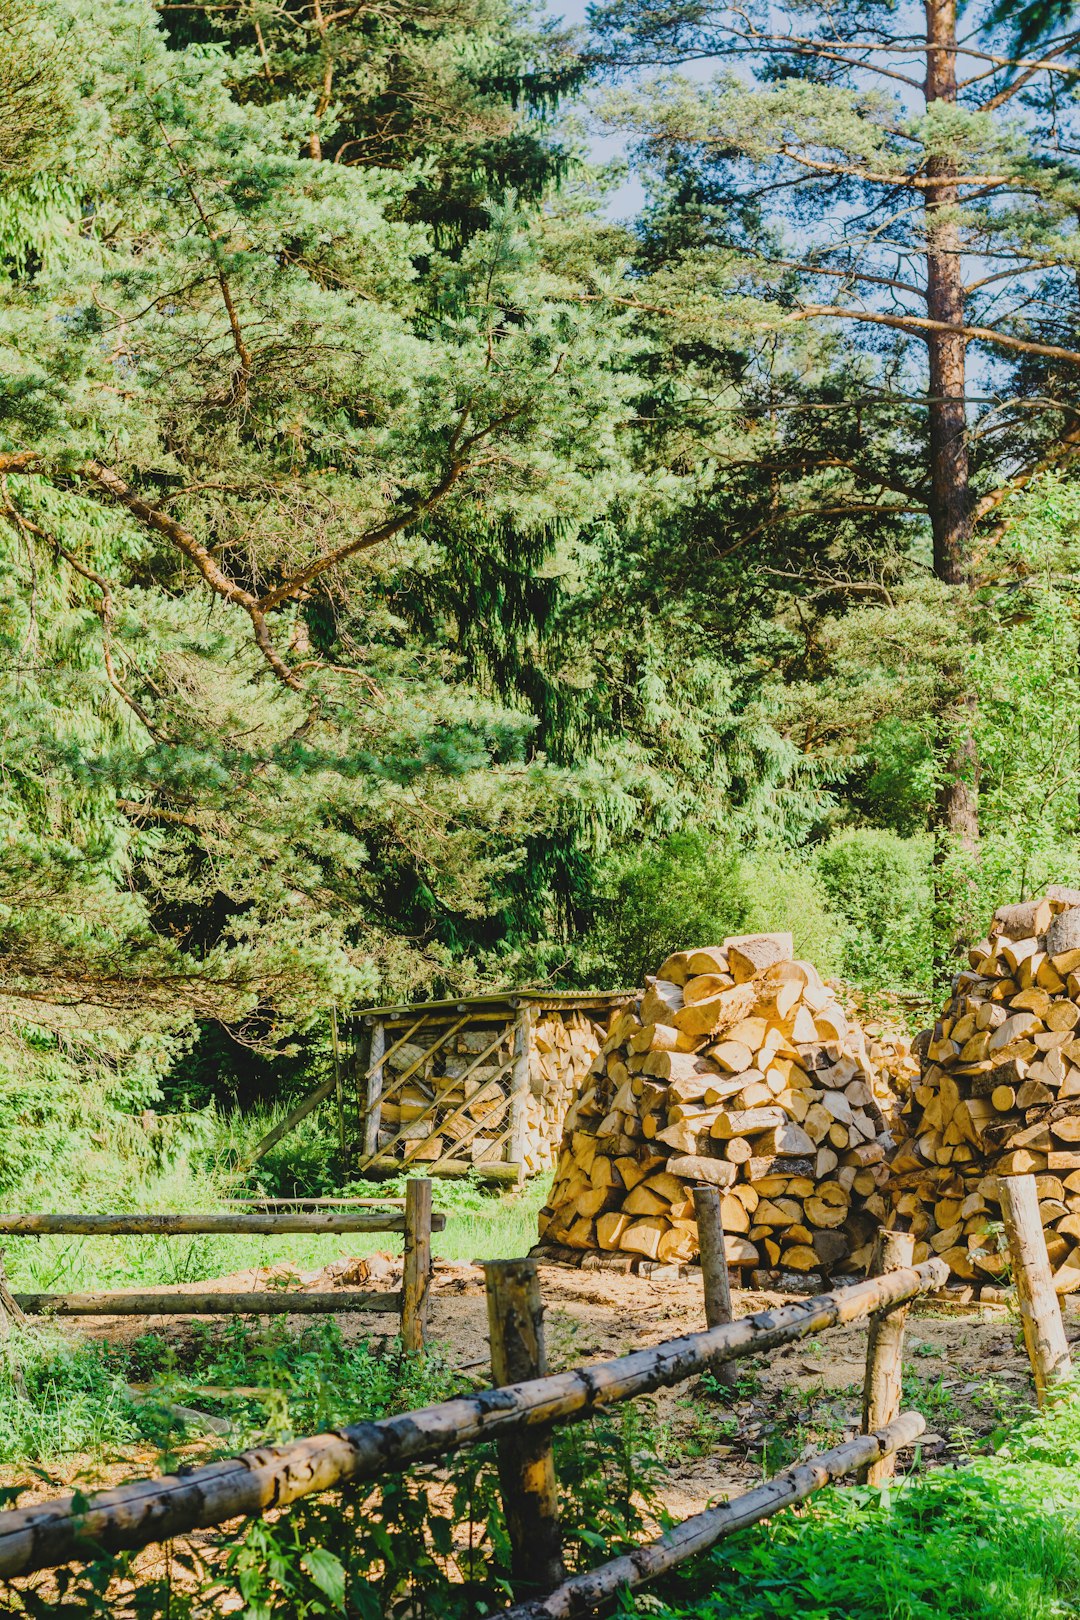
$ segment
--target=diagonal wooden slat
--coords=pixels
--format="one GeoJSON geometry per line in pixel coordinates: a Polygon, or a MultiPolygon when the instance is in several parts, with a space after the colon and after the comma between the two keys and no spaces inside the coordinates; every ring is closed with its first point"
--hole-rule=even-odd
{"type": "MultiPolygon", "coordinates": [[[[425,1171],[436,1172],[452,1164],[466,1162],[482,1175],[491,1170],[493,1164],[503,1162],[489,1160],[483,1163],[471,1160],[466,1161],[457,1156],[456,1150],[462,1145],[466,1145],[476,1133],[472,1132],[468,1137],[464,1137],[454,1144],[455,1150],[454,1155],[442,1157],[438,1160],[424,1164],[425,1171]]],[[[511,1137],[513,1128],[511,1124],[497,1137],[493,1140],[492,1146],[497,1149],[502,1147],[511,1137]]],[[[484,1123],[490,1123],[490,1115],[484,1123]]]]}
{"type": "Polygon", "coordinates": [[[390,1056],[411,1039],[430,1018],[432,1014],[424,1013],[405,1033],[369,1065],[368,1069],[359,1078],[361,1083],[369,1079],[374,1070],[384,1064],[390,1056]]]}
{"type": "MultiPolygon", "coordinates": [[[[505,1025],[494,1039],[464,1072],[458,1083],[463,1083],[472,1073],[501,1043],[506,1037],[507,1031],[513,1025],[505,1025]]],[[[399,1142],[404,1139],[404,1128],[401,1128],[388,1144],[369,1156],[358,1165],[358,1171],[361,1171],[376,1158],[390,1154],[399,1142]]],[[[439,1098],[437,1097],[414,1121],[408,1122],[409,1126],[420,1123],[434,1114],[440,1105],[439,1098]]]]}
{"type": "MultiPolygon", "coordinates": [[[[455,1141],[455,1148],[465,1144],[487,1123],[491,1123],[493,1115],[501,1115],[511,1098],[498,1087],[498,1082],[515,1060],[512,1056],[472,1097],[468,1098],[443,1119],[433,1126],[432,1134],[436,1135],[448,1129],[467,1113],[478,1101],[482,1101],[493,1086],[497,1089],[503,1106],[491,1110],[482,1119],[470,1122],[473,1128],[455,1141]]],[[[402,1164],[411,1163],[424,1143],[419,1140],[402,1158],[402,1164]]]]}
{"type": "Polygon", "coordinates": [[[449,1026],[445,1032],[431,1047],[426,1049],[421,1057],[400,1073],[390,1085],[384,1087],[381,1097],[383,1103],[393,1097],[422,1065],[468,1022],[468,1014],[449,1026]]]}
{"type": "Polygon", "coordinates": [[[283,1120],[261,1139],[252,1152],[249,1163],[254,1164],[262,1157],[335,1090],[335,1081],[331,1079],[322,1083],[289,1113],[283,1120]]]}

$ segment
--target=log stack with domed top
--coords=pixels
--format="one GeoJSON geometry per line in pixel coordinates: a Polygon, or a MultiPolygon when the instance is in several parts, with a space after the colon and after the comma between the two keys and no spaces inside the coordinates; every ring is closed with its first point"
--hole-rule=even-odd
{"type": "Polygon", "coordinates": [[[998,1198],[998,1177],[1035,1174],[1049,1255],[1059,1293],[1080,1290],[1080,890],[1052,886],[1042,898],[998,908],[988,936],[969,952],[969,968],[957,975],[938,1023],[915,1042],[923,1069],[904,1109],[906,1138],[892,1158],[892,1222],[916,1234],[916,1260],[940,1254],[962,1286],[992,1285],[1008,1269],[998,1198]]]}
{"type": "MultiPolygon", "coordinates": [[[[554,1184],[540,1221],[541,1244],[564,1257],[598,1255],[619,1266],[686,1262],[698,1253],[692,1189],[700,1181],[720,1188],[729,1265],[750,1268],[755,1286],[779,1286],[863,1268],[887,1206],[883,1196],[895,1098],[884,1069],[878,1067],[863,1035],[809,962],[793,959],[789,933],[726,938],[721,945],[678,952],[666,960],[639,998],[612,1018],[607,1038],[568,1112],[554,1184]]],[[[904,1065],[904,1055],[890,1054],[890,1066],[904,1065]]]]}

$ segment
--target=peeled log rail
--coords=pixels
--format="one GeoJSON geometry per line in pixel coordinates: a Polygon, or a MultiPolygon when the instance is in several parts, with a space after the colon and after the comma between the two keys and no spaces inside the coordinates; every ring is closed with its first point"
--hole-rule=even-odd
{"type": "Polygon", "coordinates": [[[134,1549],[243,1516],[252,1516],[352,1480],[367,1479],[444,1455],[465,1445],[537,1425],[581,1420],[599,1407],[676,1384],[716,1363],[755,1354],[904,1303],[944,1283],[948,1271],[941,1261],[933,1260],[838,1290],[756,1314],[608,1362],[442,1403],[422,1410],[357,1425],[279,1446],[256,1450],[179,1475],[134,1482],[90,1496],[70,1496],[0,1513],[0,1577],[6,1578],[109,1552],[134,1549]]]}
{"type": "Polygon", "coordinates": [[[271,1292],[198,1292],[180,1293],[110,1292],[75,1294],[15,1294],[15,1302],[25,1314],[58,1316],[331,1314],[368,1309],[397,1315],[402,1303],[401,1293],[350,1290],[311,1292],[284,1289],[271,1292]]]}
{"type": "MultiPolygon", "coordinates": [[[[137,1235],[309,1233],[346,1234],[369,1232],[405,1232],[406,1215],[339,1212],[239,1212],[220,1214],[55,1214],[45,1213],[0,1215],[0,1235],[137,1235]]],[[[446,1221],[445,1214],[431,1214],[431,1231],[443,1231],[446,1221]]]]}
{"type": "Polygon", "coordinates": [[[910,1411],[880,1430],[856,1438],[777,1475],[750,1492],[687,1519],[663,1537],[569,1580],[543,1599],[531,1600],[503,1612],[503,1620],[567,1620],[596,1608],[624,1590],[633,1589],[665,1573],[734,1532],[767,1519],[785,1507],[801,1502],[834,1480],[864,1467],[875,1465],[916,1440],[926,1427],[923,1417],[910,1411]]]}

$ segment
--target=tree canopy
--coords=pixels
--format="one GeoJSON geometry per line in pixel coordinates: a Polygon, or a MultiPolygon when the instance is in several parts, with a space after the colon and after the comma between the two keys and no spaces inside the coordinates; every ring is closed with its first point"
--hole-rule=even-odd
{"type": "Polygon", "coordinates": [[[946,0],[909,15],[889,8],[598,6],[591,40],[508,0],[354,6],[0,0],[0,562],[5,730],[0,781],[0,1010],[8,1075],[96,1076],[138,1106],[223,1025],[237,1051],[300,1052],[329,1007],[519,982],[610,985],[638,975],[692,914],[731,928],[795,923],[814,952],[874,988],[924,988],[981,905],[1075,873],[1079,786],[1076,591],[1076,44],[1054,9],[956,19],[946,0]],[[640,218],[614,221],[580,136],[582,97],[624,138],[649,191],[640,218]]]}

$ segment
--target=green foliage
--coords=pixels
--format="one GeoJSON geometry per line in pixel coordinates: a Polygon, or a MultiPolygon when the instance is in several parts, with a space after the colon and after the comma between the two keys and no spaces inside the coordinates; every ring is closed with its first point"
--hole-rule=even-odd
{"type": "MultiPolygon", "coordinates": [[[[509,1545],[499,1492],[494,1446],[484,1445],[453,1454],[443,1465],[385,1477],[373,1492],[367,1483],[299,1501],[280,1517],[251,1520],[241,1535],[212,1533],[194,1563],[188,1555],[138,1580],[138,1612],[146,1616],[196,1612],[209,1595],[243,1602],[246,1615],[315,1615],[335,1611],[371,1620],[405,1603],[419,1615],[464,1617],[490,1611],[509,1598],[509,1545]]],[[[198,1332],[181,1350],[148,1336],[122,1352],[86,1345],[74,1355],[39,1349],[27,1383],[33,1394],[17,1434],[5,1428],[6,1409],[0,1404],[0,1440],[51,1459],[71,1444],[148,1439],[168,1450],[200,1426],[196,1414],[176,1410],[183,1401],[233,1420],[228,1446],[259,1444],[384,1416],[450,1397],[470,1384],[433,1356],[422,1360],[342,1338],[335,1324],[326,1321],[295,1336],[277,1324],[262,1332],[235,1321],[224,1336],[198,1332]],[[37,1428],[34,1408],[41,1388],[53,1403],[37,1428]],[[133,1399],[128,1378],[151,1384],[150,1394],[133,1399]],[[86,1396],[97,1402],[97,1429],[90,1430],[86,1396]],[[242,1380],[245,1389],[228,1397],[217,1387],[242,1380]],[[58,1428],[49,1445],[49,1418],[58,1428]]],[[[556,1432],[555,1444],[567,1562],[571,1570],[588,1568],[609,1550],[624,1551],[645,1537],[658,1511],[657,1490],[663,1471],[654,1453],[655,1420],[646,1402],[598,1414],[586,1425],[556,1432]]],[[[61,1571],[72,1615],[114,1614],[131,1558],[103,1559],[76,1575],[61,1571]]],[[[32,1582],[7,1588],[15,1612],[39,1613],[32,1582]]]]}
{"type": "MultiPolygon", "coordinates": [[[[957,917],[1074,876],[1079,827],[1076,497],[1065,462],[998,502],[1003,477],[1042,463],[1067,391],[1035,356],[992,362],[995,401],[971,441],[993,531],[971,591],[929,578],[921,346],[802,321],[797,305],[835,292],[830,231],[920,150],[1016,173],[1015,210],[972,198],[961,223],[1008,253],[1038,253],[1033,323],[1065,295],[1043,264],[1074,261],[1071,158],[1042,159],[1043,103],[1022,97],[1017,121],[964,104],[920,117],[855,80],[770,52],[734,76],[619,95],[611,110],[642,142],[652,190],[636,233],[610,225],[558,99],[587,75],[570,37],[506,0],[455,0],[428,13],[397,0],[378,15],[306,7],[154,8],[145,0],[6,0],[0,7],[0,688],[5,717],[0,799],[0,1187],[36,1198],[55,1185],[93,1192],[110,1142],[126,1165],[152,1166],[168,1131],[138,1117],[287,1102],[329,1072],[328,1008],[534,983],[636,985],[672,947],[732,931],[791,927],[798,950],[872,989],[923,988],[957,917]],[[931,912],[916,844],[933,814],[949,739],[941,695],[966,691],[982,764],[979,860],[939,847],[931,912]],[[798,149],[853,168],[841,183],[780,185],[798,149]],[[793,234],[825,255],[809,270],[785,263],[793,234]]],[[[724,50],[729,13],[611,5],[597,21],[619,50],[724,50]]],[[[263,1166],[267,1187],[328,1191],[340,1168],[314,1122],[263,1166]]],[[[996,282],[973,303],[995,319],[996,282]]]]}
{"type": "Polygon", "coordinates": [[[617,981],[629,987],[643,983],[645,973],[654,973],[667,954],[693,940],[702,943],[729,932],[738,932],[745,902],[736,856],[722,845],[701,835],[681,834],[611,861],[604,904],[595,928],[596,949],[617,981]]]}
{"type": "Polygon", "coordinates": [[[811,861],[792,855],[773,855],[767,852],[742,862],[741,874],[747,901],[741,932],[782,930],[792,932],[795,956],[811,959],[825,976],[842,971],[842,927],[811,861]]]}
{"type": "Polygon", "coordinates": [[[831,916],[812,867],[795,857],[769,852],[747,859],[720,839],[685,832],[611,859],[604,874],[604,896],[589,944],[611,982],[629,986],[641,984],[672,950],[719,941],[725,934],[775,930],[792,930],[796,955],[811,957],[825,974],[839,970],[836,917],[831,916]]]}
{"type": "Polygon", "coordinates": [[[1075,1612],[1080,1599],[1080,1526],[1070,1481],[1080,1461],[1080,1403],[1074,1393],[1019,1430],[999,1456],[978,1459],[960,1469],[922,1473],[884,1491],[827,1489],[801,1512],[785,1512],[769,1523],[728,1540],[685,1573],[665,1583],[659,1614],[717,1620],[787,1620],[793,1615],[860,1620],[1047,1620],[1075,1612]]]}
{"type": "Polygon", "coordinates": [[[847,924],[843,961],[844,974],[868,989],[899,988],[929,990],[932,972],[932,893],[929,840],[903,839],[886,830],[855,829],[835,836],[816,854],[815,864],[830,907],[847,924]]]}
{"type": "Polygon", "coordinates": [[[226,1325],[197,1324],[182,1339],[148,1334],[114,1345],[94,1340],[74,1340],[42,1324],[18,1334],[5,1353],[5,1366],[14,1358],[22,1371],[25,1395],[8,1386],[0,1399],[0,1462],[57,1466],[72,1457],[82,1460],[106,1458],[122,1446],[141,1444],[170,1450],[183,1440],[225,1429],[230,1450],[288,1439],[446,1399],[459,1390],[462,1381],[434,1350],[425,1359],[404,1355],[392,1339],[344,1338],[335,1318],[318,1319],[296,1332],[278,1318],[229,1318],[226,1325]]]}
{"type": "Polygon", "coordinates": [[[443,1397],[454,1385],[437,1357],[423,1365],[387,1352],[378,1355],[366,1341],[346,1345],[332,1320],[294,1337],[272,1318],[270,1327],[255,1328],[241,1319],[233,1319],[221,1335],[198,1327],[190,1339],[179,1344],[150,1335],[116,1346],[94,1341],[76,1341],[40,1327],[17,1336],[6,1355],[19,1361],[26,1394],[8,1389],[0,1403],[0,1461],[53,1467],[68,1458],[107,1457],[121,1446],[141,1444],[165,1448],[206,1432],[215,1419],[228,1421],[231,1446],[242,1446],[330,1427],[355,1415],[381,1416],[399,1406],[443,1397]],[[228,1396],[227,1386],[259,1387],[257,1395],[228,1396]],[[201,1385],[223,1386],[221,1393],[204,1396],[201,1385]]]}

